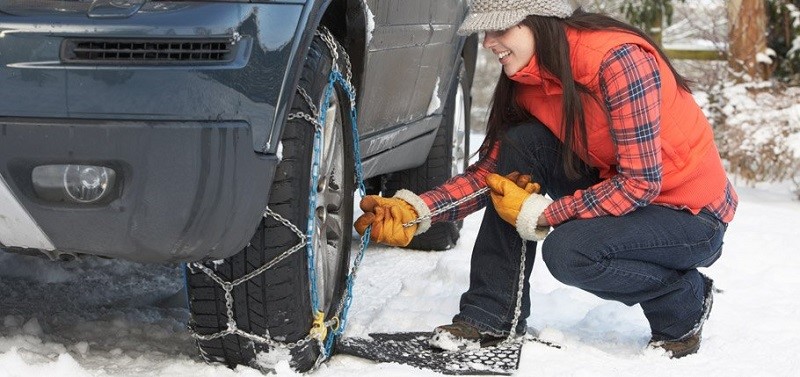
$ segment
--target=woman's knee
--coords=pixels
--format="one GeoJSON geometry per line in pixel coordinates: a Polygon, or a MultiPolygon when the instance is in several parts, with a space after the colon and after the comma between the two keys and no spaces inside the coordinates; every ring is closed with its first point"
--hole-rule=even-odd
{"type": "Polygon", "coordinates": [[[503,137],[498,164],[498,169],[502,175],[515,170],[533,174],[536,169],[538,174],[544,174],[544,166],[552,165],[550,160],[557,155],[559,141],[547,127],[537,121],[519,124],[508,129],[503,137]]]}
{"type": "Polygon", "coordinates": [[[507,129],[504,138],[504,147],[518,143],[528,145],[542,145],[549,146],[553,143],[554,147],[558,141],[557,137],[542,123],[536,119],[529,120],[531,121],[518,124],[507,129]]]}
{"type": "Polygon", "coordinates": [[[569,234],[569,232],[559,232],[558,229],[550,234],[545,240],[542,245],[542,257],[549,271],[556,279],[565,284],[573,286],[580,286],[589,276],[593,274],[593,270],[597,263],[583,252],[581,246],[577,244],[574,234],[569,234]]]}

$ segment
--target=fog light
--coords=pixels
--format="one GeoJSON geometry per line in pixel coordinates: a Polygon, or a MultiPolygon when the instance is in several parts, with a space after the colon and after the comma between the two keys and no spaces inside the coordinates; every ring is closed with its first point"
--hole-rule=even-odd
{"type": "Polygon", "coordinates": [[[114,175],[113,170],[99,166],[73,165],[68,165],[63,176],[64,187],[68,195],[77,202],[88,203],[94,202],[100,199],[108,192],[109,182],[109,175],[114,175]]]}
{"type": "Polygon", "coordinates": [[[114,185],[116,174],[113,169],[101,166],[85,165],[45,165],[34,168],[32,174],[32,179],[35,191],[40,198],[50,201],[66,201],[78,203],[95,203],[107,197],[114,185]]]}

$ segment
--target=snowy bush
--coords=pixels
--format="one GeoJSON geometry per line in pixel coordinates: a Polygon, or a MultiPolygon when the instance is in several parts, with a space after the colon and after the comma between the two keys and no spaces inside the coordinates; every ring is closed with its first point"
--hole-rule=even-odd
{"type": "Polygon", "coordinates": [[[785,86],[779,83],[769,81],[757,83],[736,84],[724,82],[706,91],[699,101],[712,122],[722,157],[729,162],[728,170],[750,183],[792,180],[800,187],[800,108],[800,88],[785,86]]]}

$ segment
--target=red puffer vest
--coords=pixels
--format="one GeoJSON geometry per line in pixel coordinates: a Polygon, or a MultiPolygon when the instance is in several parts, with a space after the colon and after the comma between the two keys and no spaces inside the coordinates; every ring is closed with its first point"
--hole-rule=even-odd
{"type": "MultiPolygon", "coordinates": [[[[613,49],[622,44],[635,44],[652,54],[658,62],[661,75],[661,138],[663,167],[662,190],[653,202],[687,207],[695,214],[720,196],[725,188],[727,180],[713,137],[712,130],[707,119],[691,95],[678,87],[674,76],[666,63],[649,43],[636,35],[612,31],[580,31],[568,29],[567,35],[571,51],[571,63],[575,80],[592,90],[598,98],[603,98],[599,83],[599,68],[605,56],[613,49]]],[[[562,120],[562,89],[559,80],[550,74],[540,71],[535,56],[531,62],[510,79],[525,85],[518,85],[517,94],[518,103],[546,125],[559,139],[564,140],[561,128],[562,120]]],[[[599,169],[602,178],[606,179],[616,174],[617,159],[604,109],[594,99],[584,98],[583,102],[586,118],[590,165],[599,169]]]]}

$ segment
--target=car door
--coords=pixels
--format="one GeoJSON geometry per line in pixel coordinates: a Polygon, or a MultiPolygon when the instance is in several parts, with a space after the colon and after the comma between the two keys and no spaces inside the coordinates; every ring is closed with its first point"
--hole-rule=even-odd
{"type": "Polygon", "coordinates": [[[420,60],[418,77],[414,95],[409,107],[409,119],[418,119],[435,114],[441,114],[445,102],[450,82],[454,76],[454,70],[458,69],[457,65],[460,52],[462,38],[457,37],[457,29],[466,13],[466,0],[432,0],[430,14],[430,37],[424,49],[420,60]]]}
{"type": "Polygon", "coordinates": [[[365,68],[365,86],[361,89],[360,130],[363,137],[383,132],[390,132],[394,129],[402,129],[403,135],[392,142],[401,142],[430,130],[430,122],[419,122],[435,113],[441,113],[442,93],[446,93],[459,46],[459,39],[456,35],[456,30],[465,13],[465,0],[366,0],[374,26],[367,38],[367,52],[365,68]],[[403,125],[412,125],[406,129],[403,125]]]}

